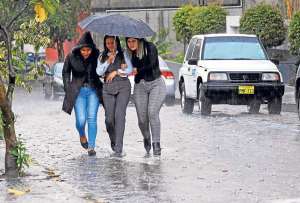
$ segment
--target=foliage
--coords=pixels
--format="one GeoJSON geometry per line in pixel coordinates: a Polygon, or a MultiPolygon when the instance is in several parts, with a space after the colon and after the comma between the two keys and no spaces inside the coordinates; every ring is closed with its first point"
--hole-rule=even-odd
{"type": "Polygon", "coordinates": [[[50,42],[50,38],[49,37],[50,31],[49,27],[44,24],[37,23],[34,19],[29,21],[25,22],[20,25],[20,30],[16,32],[15,31],[14,38],[16,41],[16,45],[30,44],[34,45],[35,52],[37,53],[40,48],[43,47],[47,47],[50,42]]]}
{"type": "Polygon", "coordinates": [[[289,25],[288,36],[290,44],[290,51],[294,54],[299,55],[300,53],[300,11],[294,14],[289,25]]]}
{"type": "Polygon", "coordinates": [[[52,15],[56,13],[57,9],[59,8],[60,0],[31,0],[31,5],[36,5],[40,3],[45,8],[46,12],[52,14],[52,15]]]}
{"type": "Polygon", "coordinates": [[[254,34],[258,36],[262,41],[265,47],[272,47],[277,46],[282,44],[285,39],[286,31],[284,24],[284,19],[279,9],[263,3],[247,10],[242,17],[240,21],[240,32],[248,34],[254,34]]]}
{"type": "Polygon", "coordinates": [[[20,136],[17,139],[17,141],[15,147],[10,151],[11,155],[12,155],[16,158],[17,168],[20,175],[22,175],[24,173],[25,167],[29,167],[29,165],[31,161],[30,155],[28,154],[24,143],[20,136]]]}
{"type": "Polygon", "coordinates": [[[179,53],[174,57],[175,56],[170,56],[166,58],[166,60],[177,63],[182,64],[184,59],[184,54],[183,53],[179,53]]]}
{"type": "MultiPolygon", "coordinates": [[[[27,15],[26,21],[22,21],[18,22],[19,28],[15,28],[14,34],[12,37],[15,42],[12,51],[12,63],[15,69],[16,73],[16,85],[24,88],[30,91],[32,87],[29,85],[29,81],[37,79],[42,73],[42,67],[44,63],[43,61],[38,64],[29,64],[26,60],[26,55],[22,49],[23,44],[31,44],[34,46],[35,52],[39,52],[38,51],[40,47],[45,47],[49,44],[50,40],[48,36],[50,31],[48,27],[44,24],[37,23],[33,18],[33,15],[27,15]],[[31,16],[32,19],[28,18],[31,16]]],[[[8,73],[7,62],[8,54],[4,42],[0,42],[0,73],[4,80],[8,80],[8,73]]]]}
{"type": "Polygon", "coordinates": [[[167,41],[167,37],[169,33],[169,31],[165,29],[161,29],[158,34],[152,37],[150,40],[152,42],[156,45],[158,52],[159,55],[164,58],[171,53],[170,46],[171,48],[171,42],[167,41]]]}
{"type": "MultiPolygon", "coordinates": [[[[63,43],[66,40],[71,40],[77,37],[76,29],[78,21],[78,18],[81,13],[84,12],[88,11],[90,5],[86,2],[88,1],[76,0],[71,0],[73,1],[65,0],[61,0],[59,8],[56,10],[56,14],[49,17],[47,21],[46,20],[46,25],[50,28],[50,32],[51,46],[57,48],[62,49],[62,45],[60,48],[59,44],[63,43]]],[[[59,57],[61,61],[63,60],[63,56],[59,55],[59,57]]],[[[63,50],[58,50],[59,53],[63,54],[63,50]]]]}
{"type": "Polygon", "coordinates": [[[173,18],[173,25],[175,29],[177,41],[186,42],[187,42],[191,39],[192,35],[192,31],[188,21],[191,17],[191,11],[193,10],[193,6],[191,5],[185,5],[182,7],[176,12],[173,18]]]}
{"type": "MultiPolygon", "coordinates": [[[[17,46],[13,48],[12,53],[12,63],[14,68],[16,72],[16,85],[20,87],[24,88],[28,91],[31,91],[32,88],[30,84],[30,81],[35,80],[40,76],[43,74],[43,66],[45,62],[43,61],[42,61],[37,64],[28,64],[28,62],[26,62],[27,55],[22,50],[19,46],[17,46]]],[[[8,71],[6,60],[7,56],[7,52],[5,49],[4,43],[0,43],[0,73],[3,79],[7,81],[9,76],[8,71]]]]}
{"type": "Polygon", "coordinates": [[[174,63],[175,62],[182,64],[184,60],[184,56],[186,56],[182,53],[179,53],[179,55],[178,53],[174,59],[174,63]]]}
{"type": "Polygon", "coordinates": [[[194,35],[201,34],[216,33],[225,32],[226,30],[226,13],[225,9],[219,6],[214,5],[210,5],[210,6],[199,7],[195,7],[192,11],[189,20],[188,18],[189,23],[188,24],[191,28],[193,36],[194,35]]]}
{"type": "Polygon", "coordinates": [[[222,7],[214,5],[204,6],[198,7],[200,6],[185,5],[181,9],[177,11],[173,18],[173,25],[176,32],[176,36],[178,41],[187,42],[191,39],[192,35],[200,34],[213,33],[224,32],[226,28],[226,11],[222,7]]]}

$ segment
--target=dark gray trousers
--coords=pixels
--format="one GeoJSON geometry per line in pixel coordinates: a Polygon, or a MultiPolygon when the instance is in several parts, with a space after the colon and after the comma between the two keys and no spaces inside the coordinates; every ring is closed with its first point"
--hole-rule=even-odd
{"type": "Polygon", "coordinates": [[[159,115],[160,110],[164,102],[166,95],[166,88],[165,83],[161,77],[157,79],[149,82],[142,80],[137,84],[135,84],[134,89],[134,101],[136,108],[138,120],[139,127],[142,133],[144,138],[151,138],[152,133],[152,142],[160,142],[160,137],[161,125],[159,115]],[[150,133],[149,124],[151,128],[151,135],[150,133]]]}
{"type": "Polygon", "coordinates": [[[131,93],[129,80],[125,80],[125,81],[118,82],[119,84],[115,86],[117,91],[113,94],[112,94],[104,90],[103,93],[103,100],[105,112],[105,120],[106,128],[110,138],[111,142],[115,144],[115,152],[120,153],[122,153],[123,147],[123,141],[125,126],[126,118],[125,120],[126,114],[126,109],[129,102],[130,94],[131,93]]]}

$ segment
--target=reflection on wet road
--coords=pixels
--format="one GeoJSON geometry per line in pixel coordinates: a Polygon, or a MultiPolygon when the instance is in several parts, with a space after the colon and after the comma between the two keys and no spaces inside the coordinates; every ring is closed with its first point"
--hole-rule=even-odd
{"type": "MultiPolygon", "coordinates": [[[[110,157],[111,150],[108,136],[104,126],[104,111],[102,107],[99,109],[98,120],[99,125],[96,145],[97,157],[88,157],[86,152],[81,148],[75,126],[74,114],[70,117],[61,111],[61,100],[55,101],[47,101],[40,98],[41,93],[34,93],[29,97],[23,94],[14,106],[17,117],[17,133],[22,135],[26,141],[26,145],[33,158],[38,161],[41,166],[53,168],[61,177],[65,184],[60,190],[48,188],[46,183],[32,182],[28,183],[31,191],[24,199],[40,203],[44,194],[37,189],[42,188],[48,192],[54,191],[56,198],[45,197],[52,203],[74,197],[79,197],[82,202],[88,200],[92,202],[188,202],[196,203],[203,202],[221,203],[234,202],[244,203],[253,202],[264,203],[279,199],[291,199],[300,197],[300,123],[296,113],[290,112],[283,112],[279,115],[269,115],[264,104],[261,109],[260,114],[254,115],[248,114],[246,106],[215,105],[211,116],[202,117],[195,107],[193,115],[183,115],[179,105],[168,107],[163,107],[161,111],[162,131],[161,141],[162,149],[162,155],[160,159],[151,156],[146,158],[141,134],[138,127],[135,108],[131,105],[127,108],[126,127],[124,141],[124,149],[127,155],[121,159],[110,157]],[[65,187],[70,187],[75,193],[65,194],[65,187]]],[[[0,182],[0,189],[5,188],[5,181],[0,182]]],[[[0,201],[4,199],[1,192],[0,201]]]]}
{"type": "Polygon", "coordinates": [[[114,202],[124,200],[128,202],[167,202],[168,200],[167,194],[164,192],[163,183],[163,179],[160,160],[155,160],[151,163],[143,163],[131,162],[117,158],[105,157],[100,158],[90,157],[84,155],[82,156],[71,160],[67,160],[62,168],[63,172],[62,177],[81,191],[91,194],[95,199],[102,198],[107,201],[114,202]]]}

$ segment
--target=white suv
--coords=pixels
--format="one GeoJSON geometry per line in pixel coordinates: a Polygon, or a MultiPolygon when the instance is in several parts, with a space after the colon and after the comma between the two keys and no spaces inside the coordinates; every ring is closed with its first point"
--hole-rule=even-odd
{"type": "Polygon", "coordinates": [[[188,47],[183,64],[179,72],[179,89],[181,96],[181,108],[184,113],[192,113],[194,108],[195,101],[198,101],[199,109],[202,115],[209,115],[213,104],[249,105],[249,113],[258,113],[261,104],[268,103],[268,109],[270,114],[281,114],[282,97],[284,93],[284,86],[281,75],[276,66],[269,58],[259,39],[254,35],[232,34],[210,34],[208,35],[197,35],[192,38],[188,47]]]}

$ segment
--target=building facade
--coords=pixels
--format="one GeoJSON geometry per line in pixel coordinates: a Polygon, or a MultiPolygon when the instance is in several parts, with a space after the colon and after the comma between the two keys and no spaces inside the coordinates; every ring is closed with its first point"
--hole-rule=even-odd
{"type": "MultiPolygon", "coordinates": [[[[227,33],[239,33],[239,21],[240,17],[245,10],[259,3],[264,2],[273,5],[278,6],[285,16],[286,12],[285,0],[91,0],[91,9],[93,14],[100,14],[98,15],[113,13],[118,13],[130,16],[131,17],[142,20],[148,23],[153,30],[158,33],[163,29],[168,31],[169,35],[168,34],[167,40],[172,42],[173,46],[173,50],[175,49],[182,50],[182,44],[176,41],[176,37],[175,33],[173,29],[173,17],[179,7],[186,4],[200,5],[206,5],[213,4],[217,3],[222,5],[226,9],[228,13],[227,19],[227,33]]],[[[292,0],[293,8],[296,9],[296,7],[300,5],[300,0],[292,0]]],[[[97,35],[95,36],[97,43],[102,44],[101,40],[102,36],[97,35]]]]}

